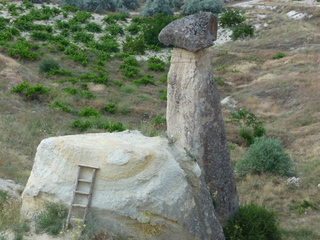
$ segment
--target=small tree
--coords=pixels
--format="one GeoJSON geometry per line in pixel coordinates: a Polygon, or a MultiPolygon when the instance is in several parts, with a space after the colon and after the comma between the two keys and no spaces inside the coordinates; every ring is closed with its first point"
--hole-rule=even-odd
{"type": "Polygon", "coordinates": [[[222,2],[219,0],[185,0],[184,3],[184,4],[181,8],[181,14],[188,15],[194,14],[199,12],[202,11],[208,12],[217,13],[221,12],[222,8],[222,2]]]}
{"type": "Polygon", "coordinates": [[[142,8],[141,8],[140,12],[142,16],[154,16],[158,13],[162,13],[166,15],[173,15],[174,13],[175,8],[180,6],[180,4],[179,0],[147,0],[146,3],[146,5],[142,8]]]}

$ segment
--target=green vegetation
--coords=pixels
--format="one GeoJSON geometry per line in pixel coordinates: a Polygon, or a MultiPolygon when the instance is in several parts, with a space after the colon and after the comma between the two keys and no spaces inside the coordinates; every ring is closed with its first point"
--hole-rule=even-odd
{"type": "Polygon", "coordinates": [[[238,174],[242,175],[249,174],[260,174],[265,173],[278,174],[287,176],[293,173],[292,172],[291,169],[293,165],[288,153],[286,153],[280,141],[276,139],[270,138],[260,137],[262,138],[256,138],[253,144],[249,148],[245,154],[243,159],[239,160],[236,165],[236,169],[238,174]]]}
{"type": "Polygon", "coordinates": [[[269,210],[264,206],[260,206],[253,204],[245,205],[239,207],[239,209],[234,218],[228,221],[227,225],[223,228],[226,240],[250,239],[259,240],[281,240],[282,238],[279,226],[277,214],[274,212],[269,210]]]}
{"type": "Polygon", "coordinates": [[[41,60],[39,64],[40,72],[47,73],[48,73],[53,70],[57,70],[60,69],[60,66],[58,62],[52,58],[45,58],[41,60]]]}
{"type": "Polygon", "coordinates": [[[35,219],[36,225],[36,229],[39,231],[48,233],[50,235],[58,235],[63,228],[67,215],[67,211],[64,205],[57,203],[47,203],[44,208],[44,211],[39,214],[35,219]]]}
{"type": "Polygon", "coordinates": [[[315,210],[319,210],[319,208],[318,208],[316,203],[311,203],[306,200],[303,200],[303,203],[295,206],[290,207],[290,210],[294,210],[298,209],[297,214],[299,215],[303,213],[309,208],[315,210]]]}
{"type": "Polygon", "coordinates": [[[259,120],[259,118],[249,110],[248,110],[244,108],[237,111],[232,112],[231,119],[228,121],[235,124],[240,128],[239,136],[243,138],[246,142],[247,146],[249,146],[254,143],[255,139],[256,138],[264,136],[266,132],[266,130],[263,125],[263,122],[259,120]]]}
{"type": "Polygon", "coordinates": [[[40,95],[48,94],[50,92],[50,88],[47,88],[42,85],[38,84],[35,85],[37,86],[30,86],[30,84],[26,81],[14,87],[11,91],[13,93],[19,93],[28,98],[28,99],[35,100],[35,99],[39,100],[40,95]]]}
{"type": "Polygon", "coordinates": [[[181,8],[181,14],[185,15],[189,15],[201,12],[208,12],[217,13],[221,12],[222,8],[222,2],[218,0],[184,0],[184,4],[181,8]]]}
{"type": "Polygon", "coordinates": [[[271,58],[273,59],[279,59],[285,57],[285,54],[283,53],[278,53],[271,58]]]}

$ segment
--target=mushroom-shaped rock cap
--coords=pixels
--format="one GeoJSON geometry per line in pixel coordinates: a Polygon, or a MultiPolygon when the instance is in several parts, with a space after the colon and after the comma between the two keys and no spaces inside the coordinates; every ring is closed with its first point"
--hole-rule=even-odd
{"type": "Polygon", "coordinates": [[[159,41],[166,45],[173,45],[177,47],[185,49],[189,51],[194,52],[212,46],[217,37],[217,19],[215,15],[211,13],[207,12],[201,12],[196,14],[187,16],[176,20],[167,25],[165,28],[163,28],[158,37],[159,41]]]}

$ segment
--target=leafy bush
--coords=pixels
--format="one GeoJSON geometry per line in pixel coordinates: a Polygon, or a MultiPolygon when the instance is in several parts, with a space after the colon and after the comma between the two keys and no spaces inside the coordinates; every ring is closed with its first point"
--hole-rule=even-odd
{"type": "Polygon", "coordinates": [[[49,73],[47,74],[51,76],[54,75],[67,76],[71,76],[73,75],[72,72],[64,69],[51,69],[49,73]]]}
{"type": "Polygon", "coordinates": [[[39,64],[40,72],[48,73],[49,72],[54,69],[56,70],[60,69],[60,66],[58,62],[52,58],[45,58],[41,60],[39,64]]]}
{"type": "Polygon", "coordinates": [[[88,91],[81,91],[80,94],[81,97],[83,97],[87,99],[92,99],[96,98],[96,96],[90,92],[88,91]]]}
{"type": "Polygon", "coordinates": [[[59,108],[65,112],[70,113],[71,111],[71,109],[64,105],[64,104],[57,101],[56,100],[53,104],[49,105],[51,108],[59,108]]]}
{"type": "Polygon", "coordinates": [[[163,46],[163,44],[159,42],[158,37],[159,34],[161,30],[165,27],[171,22],[176,19],[174,16],[167,16],[163,13],[157,13],[154,18],[136,18],[135,22],[136,21],[140,21],[143,23],[141,29],[142,34],[147,45],[163,46]]]}
{"type": "Polygon", "coordinates": [[[86,30],[90,32],[93,32],[98,33],[102,32],[102,28],[101,25],[98,24],[93,22],[89,22],[91,23],[87,23],[85,27],[86,30]]]}
{"type": "Polygon", "coordinates": [[[102,52],[99,52],[97,57],[99,60],[106,61],[110,61],[111,58],[110,53],[104,52],[100,51],[102,52]]]}
{"type": "Polygon", "coordinates": [[[91,107],[86,107],[78,113],[79,116],[86,117],[97,117],[101,116],[99,112],[96,110],[95,110],[91,107]]]}
{"type": "Polygon", "coordinates": [[[107,26],[106,29],[109,33],[110,31],[110,34],[114,36],[118,35],[122,35],[120,36],[124,35],[124,31],[122,27],[116,24],[111,24],[107,26]]]}
{"type": "Polygon", "coordinates": [[[106,111],[112,114],[115,113],[116,104],[112,103],[109,104],[104,107],[105,111],[106,111]]]}
{"type": "Polygon", "coordinates": [[[140,84],[148,85],[146,84],[156,85],[153,79],[154,76],[150,75],[147,75],[147,76],[140,79],[134,81],[133,83],[137,85],[142,85],[140,84]]]}
{"type": "Polygon", "coordinates": [[[163,82],[167,82],[167,75],[169,74],[165,74],[162,78],[159,79],[159,81],[163,82]]]}
{"type": "Polygon", "coordinates": [[[219,23],[223,28],[228,27],[233,27],[239,24],[240,24],[246,20],[245,15],[244,17],[244,12],[239,10],[239,9],[226,8],[225,10],[224,8],[219,18],[219,23]]]}
{"type": "Polygon", "coordinates": [[[92,17],[92,13],[91,13],[84,11],[80,11],[76,12],[72,19],[71,20],[71,21],[80,23],[84,23],[89,19],[92,17]]]}
{"type": "Polygon", "coordinates": [[[77,128],[81,131],[84,131],[92,127],[93,125],[90,121],[86,120],[86,121],[77,120],[73,122],[71,126],[73,128],[77,128]]]}
{"type": "Polygon", "coordinates": [[[148,69],[156,71],[164,71],[165,69],[165,63],[160,59],[154,56],[155,57],[149,57],[147,61],[148,63],[148,69]]]}
{"type": "Polygon", "coordinates": [[[123,41],[123,52],[135,52],[139,54],[144,54],[147,47],[147,46],[144,39],[142,35],[140,35],[134,38],[135,37],[129,36],[127,34],[125,41],[124,43],[123,41]]]}
{"type": "Polygon", "coordinates": [[[109,14],[104,18],[102,20],[109,24],[115,24],[117,20],[118,22],[118,20],[121,21],[126,21],[126,18],[130,15],[126,14],[109,14]]]}
{"type": "Polygon", "coordinates": [[[77,42],[87,43],[92,41],[94,39],[94,35],[93,34],[89,34],[81,31],[82,32],[76,32],[73,36],[74,41],[77,42]]]}
{"type": "Polygon", "coordinates": [[[35,60],[38,56],[38,54],[37,53],[32,51],[32,50],[36,50],[41,47],[40,46],[23,40],[19,40],[8,46],[8,54],[13,57],[17,56],[22,59],[24,59],[35,60]]]}
{"type": "Polygon", "coordinates": [[[244,38],[250,36],[251,38],[254,34],[254,27],[252,25],[244,24],[240,24],[232,28],[232,32],[233,31],[230,37],[231,37],[231,39],[235,41],[236,40],[240,38],[244,38]]]}
{"type": "Polygon", "coordinates": [[[101,42],[102,43],[95,42],[93,41],[88,44],[89,47],[94,48],[101,51],[108,52],[118,52],[120,51],[118,42],[114,39],[106,39],[101,42]]]}
{"type": "Polygon", "coordinates": [[[76,12],[80,10],[78,7],[70,5],[71,4],[67,4],[62,7],[60,8],[65,11],[76,12]]]}
{"type": "Polygon", "coordinates": [[[67,211],[66,210],[62,204],[54,203],[49,203],[47,204],[46,204],[43,212],[38,215],[35,219],[36,224],[36,228],[40,231],[48,233],[50,235],[55,235],[59,234],[64,225],[67,211]]]}
{"type": "Polygon", "coordinates": [[[282,239],[277,216],[275,212],[269,210],[264,206],[258,206],[254,204],[240,206],[238,211],[233,219],[229,220],[223,230],[226,238],[226,240],[238,240],[242,239],[251,240],[280,240],[282,239]]]}
{"type": "Polygon", "coordinates": [[[222,1],[218,0],[185,0],[184,3],[184,4],[181,8],[181,14],[188,15],[194,14],[200,12],[200,11],[207,12],[217,13],[221,12],[222,8],[222,1]]]}
{"type": "Polygon", "coordinates": [[[232,112],[231,120],[227,122],[231,122],[234,123],[240,127],[240,131],[239,136],[243,138],[246,142],[248,147],[249,146],[253,143],[255,138],[264,136],[266,132],[266,130],[263,126],[263,122],[259,120],[257,116],[251,112],[251,111],[244,108],[237,111],[232,112]]]}
{"type": "Polygon", "coordinates": [[[254,143],[250,147],[248,151],[245,154],[243,159],[237,162],[236,167],[239,174],[244,175],[248,173],[257,174],[265,173],[269,173],[285,175],[290,175],[290,169],[293,165],[289,156],[285,151],[280,141],[276,139],[262,137],[260,138],[256,138],[254,143]]]}
{"type": "Polygon", "coordinates": [[[153,119],[150,121],[154,124],[161,124],[166,123],[166,117],[161,115],[158,115],[153,119]]]}
{"type": "Polygon", "coordinates": [[[62,90],[67,93],[71,95],[75,95],[78,94],[78,90],[74,88],[68,87],[64,88],[62,90]]]}
{"type": "Polygon", "coordinates": [[[116,132],[114,131],[120,132],[125,130],[127,129],[123,126],[122,122],[106,122],[104,125],[104,129],[105,129],[109,132],[116,132]]]}
{"type": "Polygon", "coordinates": [[[5,41],[3,42],[10,41],[14,40],[14,38],[13,34],[8,31],[3,31],[5,32],[0,32],[0,41],[5,41]]]}
{"type": "Polygon", "coordinates": [[[166,102],[167,98],[167,91],[165,90],[159,90],[159,91],[162,95],[160,97],[161,100],[165,100],[166,102]]]}
{"type": "Polygon", "coordinates": [[[275,59],[279,59],[285,57],[285,54],[283,53],[278,53],[271,58],[275,59]]]}
{"type": "Polygon", "coordinates": [[[131,23],[131,25],[129,25],[126,29],[129,33],[130,31],[130,34],[134,35],[138,33],[140,31],[140,27],[138,23],[131,23]]]}
{"type": "MultiPolygon", "coordinates": [[[[127,65],[138,67],[140,66],[139,62],[137,61],[135,57],[130,56],[124,59],[124,64],[127,65]]],[[[121,68],[122,64],[121,66],[120,64],[120,70],[121,68]]]]}
{"type": "Polygon", "coordinates": [[[24,81],[23,83],[16,86],[11,90],[11,93],[18,93],[22,94],[28,98],[31,99],[39,99],[39,95],[47,94],[50,92],[50,88],[46,88],[42,85],[38,84],[35,85],[37,86],[30,86],[28,82],[24,81]]]}
{"type": "Polygon", "coordinates": [[[133,78],[136,77],[140,70],[139,69],[139,68],[126,64],[122,64],[120,65],[121,67],[119,68],[123,69],[123,70],[122,74],[127,77],[129,78],[133,78]]]}

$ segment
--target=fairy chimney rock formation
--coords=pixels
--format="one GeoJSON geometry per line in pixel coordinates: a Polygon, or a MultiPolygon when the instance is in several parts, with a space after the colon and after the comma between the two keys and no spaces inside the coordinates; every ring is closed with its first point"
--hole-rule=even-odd
{"type": "Polygon", "coordinates": [[[173,45],[180,48],[193,52],[212,46],[217,37],[217,18],[213,13],[202,12],[197,14],[191,15],[174,21],[169,24],[163,29],[159,35],[159,41],[166,45],[173,45]]]}
{"type": "Polygon", "coordinates": [[[159,40],[165,44],[171,44],[176,46],[172,52],[170,69],[168,74],[167,93],[167,135],[172,138],[175,145],[184,149],[195,158],[202,170],[207,184],[216,203],[216,212],[221,223],[224,224],[228,218],[234,215],[238,208],[238,199],[235,180],[227,142],[224,124],[222,117],[219,92],[213,77],[211,62],[211,56],[209,48],[216,37],[217,26],[216,17],[211,13],[200,13],[176,20],[163,29],[159,35],[159,40]]]}

